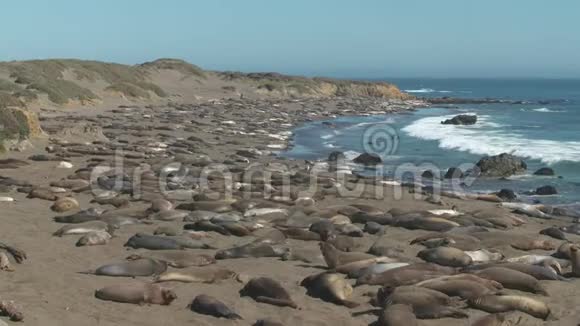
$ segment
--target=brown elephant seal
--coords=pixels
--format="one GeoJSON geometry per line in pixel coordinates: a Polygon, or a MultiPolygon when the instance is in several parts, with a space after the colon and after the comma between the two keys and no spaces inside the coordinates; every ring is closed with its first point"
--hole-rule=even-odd
{"type": "MultiPolygon", "coordinates": [[[[514,270],[531,276],[539,280],[564,280],[557,272],[552,266],[553,262],[546,259],[541,265],[533,265],[520,263],[506,262],[502,262],[483,264],[473,266],[473,268],[467,268],[470,270],[482,270],[487,268],[496,267],[506,268],[514,270]],[[547,266],[543,266],[544,263],[547,266]]],[[[556,269],[559,269],[558,266],[555,266],[556,269]]]]}
{"type": "Polygon", "coordinates": [[[519,311],[544,320],[548,319],[551,312],[549,307],[545,303],[533,298],[524,296],[512,295],[489,295],[469,300],[468,301],[469,306],[475,309],[482,310],[491,313],[500,313],[514,311],[519,311]]]}
{"type": "Polygon", "coordinates": [[[372,259],[376,258],[376,256],[369,254],[357,252],[344,252],[337,249],[331,244],[326,242],[321,242],[319,245],[320,248],[327,265],[331,270],[339,266],[358,261],[372,259]]]}
{"type": "Polygon", "coordinates": [[[297,304],[292,299],[286,289],[285,289],[276,281],[270,278],[261,277],[252,279],[239,292],[241,297],[248,296],[259,302],[284,307],[298,308],[297,304]]]}
{"type": "Polygon", "coordinates": [[[54,201],[58,200],[59,197],[53,192],[49,189],[41,188],[36,188],[31,190],[28,194],[27,198],[34,199],[40,199],[50,201],[54,201]]]}
{"type": "Polygon", "coordinates": [[[123,277],[151,276],[161,274],[167,270],[167,263],[148,258],[143,258],[124,262],[101,266],[94,271],[82,272],[86,274],[91,274],[104,276],[123,277]]]}
{"type": "Polygon", "coordinates": [[[54,204],[50,207],[51,210],[55,212],[61,213],[73,210],[79,209],[80,205],[77,200],[71,197],[63,197],[65,198],[60,198],[56,200],[54,204]]]}
{"type": "Polygon", "coordinates": [[[353,288],[340,274],[332,273],[328,273],[324,273],[318,274],[307,277],[300,284],[307,289],[307,294],[313,297],[322,299],[322,300],[351,308],[359,307],[359,304],[349,300],[353,292],[353,288]]]}
{"type": "Polygon", "coordinates": [[[234,320],[239,320],[243,319],[242,317],[222,302],[213,297],[206,295],[202,294],[197,296],[188,307],[191,311],[201,314],[208,315],[219,318],[224,318],[234,320]]]}
{"type": "Polygon", "coordinates": [[[390,305],[401,304],[405,304],[412,307],[414,315],[420,319],[436,319],[449,317],[452,318],[468,318],[467,314],[456,308],[452,305],[460,305],[460,303],[441,292],[425,288],[419,288],[412,286],[404,286],[395,288],[381,288],[377,295],[379,302],[387,307],[390,305]]]}
{"type": "Polygon", "coordinates": [[[540,234],[552,237],[552,238],[560,240],[568,241],[566,237],[566,236],[562,230],[556,227],[550,227],[540,231],[539,234],[540,234]]]}
{"type": "Polygon", "coordinates": [[[320,241],[321,239],[320,234],[305,229],[299,228],[279,228],[279,229],[287,238],[305,241],[320,241]]]}
{"type": "Polygon", "coordinates": [[[428,248],[437,247],[444,243],[446,246],[469,251],[478,250],[482,248],[482,246],[479,239],[468,234],[454,233],[448,233],[450,232],[442,233],[437,232],[435,233],[430,233],[426,235],[418,237],[411,241],[410,245],[416,244],[420,244],[428,248]]]}
{"type": "Polygon", "coordinates": [[[233,202],[229,201],[196,201],[198,202],[181,204],[175,208],[179,210],[200,211],[208,211],[218,213],[225,213],[233,211],[235,209],[231,206],[233,202]]]}
{"type": "Polygon", "coordinates": [[[184,250],[163,250],[161,251],[157,251],[140,254],[134,254],[127,257],[127,260],[134,260],[144,258],[149,258],[166,262],[170,266],[174,268],[200,267],[215,264],[216,260],[211,256],[184,250]]]}
{"type": "Polygon", "coordinates": [[[422,259],[428,262],[435,263],[443,266],[456,267],[465,267],[470,265],[474,262],[471,257],[461,250],[459,249],[448,247],[437,247],[439,248],[427,249],[423,250],[419,252],[417,256],[422,259]]]}
{"type": "Polygon", "coordinates": [[[495,281],[482,278],[473,274],[468,274],[462,273],[464,274],[459,274],[439,277],[423,281],[414,285],[420,287],[429,287],[429,285],[436,283],[444,282],[448,282],[458,280],[462,280],[467,281],[474,282],[486,287],[488,289],[493,292],[498,292],[496,291],[501,290],[505,287],[500,283],[495,281]]]}
{"type": "Polygon", "coordinates": [[[157,213],[163,211],[169,211],[173,209],[174,208],[173,203],[163,198],[156,198],[151,201],[151,205],[149,209],[148,208],[148,212],[153,213],[157,213]]]}
{"type": "Polygon", "coordinates": [[[537,239],[529,240],[523,240],[518,241],[514,241],[511,245],[513,248],[518,249],[523,251],[538,250],[552,250],[556,249],[556,245],[552,241],[548,240],[537,239]]]}
{"type": "Polygon", "coordinates": [[[380,314],[377,324],[379,326],[419,326],[418,321],[415,315],[411,306],[404,304],[395,304],[386,307],[380,314]]]}
{"type": "Polygon", "coordinates": [[[176,236],[180,234],[180,231],[176,228],[173,226],[167,225],[163,225],[158,227],[153,231],[154,236],[155,235],[175,236],[176,236]]]}
{"type": "Polygon", "coordinates": [[[215,259],[221,260],[226,259],[251,258],[278,257],[282,257],[288,252],[287,248],[275,246],[265,243],[250,243],[248,244],[228,249],[220,250],[215,254],[215,259]]]}
{"type": "Polygon", "coordinates": [[[576,277],[580,277],[580,247],[579,247],[575,245],[570,247],[570,259],[572,263],[572,276],[576,277]]]}
{"type": "Polygon", "coordinates": [[[129,283],[110,286],[100,289],[95,292],[95,297],[102,300],[124,303],[141,304],[149,304],[168,305],[176,299],[177,295],[172,290],[160,287],[159,285],[146,283],[129,283]]]}
{"type": "Polygon", "coordinates": [[[53,235],[61,237],[67,235],[74,235],[85,234],[93,232],[107,232],[111,234],[114,230],[114,227],[104,222],[100,221],[92,221],[83,223],[76,224],[66,225],[62,227],[53,233],[53,235]]]}
{"type": "Polygon", "coordinates": [[[71,215],[63,216],[57,216],[52,219],[56,222],[61,223],[76,224],[81,223],[98,220],[101,215],[103,214],[103,210],[96,208],[88,208],[90,209],[80,211],[71,215]]]}
{"type": "Polygon", "coordinates": [[[401,227],[411,230],[425,230],[430,231],[443,232],[448,231],[456,227],[460,227],[460,224],[440,217],[433,217],[430,213],[426,212],[424,214],[422,213],[417,216],[414,215],[410,216],[399,216],[394,219],[394,226],[401,227]]]}
{"type": "Polygon", "coordinates": [[[237,274],[230,270],[223,268],[193,268],[195,269],[190,269],[186,272],[166,272],[155,277],[153,281],[158,283],[165,282],[172,282],[195,283],[218,283],[222,281],[222,280],[231,279],[237,274]]]}
{"type": "Polygon", "coordinates": [[[93,231],[84,235],[79,239],[75,245],[78,247],[85,246],[106,245],[112,237],[112,236],[109,232],[105,231],[93,231]]]}
{"type": "Polygon", "coordinates": [[[571,242],[566,242],[561,244],[553,255],[554,257],[562,259],[571,259],[571,255],[570,248],[574,246],[576,246],[577,245],[571,242]]]}
{"type": "Polygon", "coordinates": [[[480,271],[476,271],[475,274],[480,277],[493,280],[499,282],[506,288],[513,289],[545,295],[548,295],[546,291],[536,278],[524,273],[507,268],[497,267],[490,267],[492,268],[487,268],[480,271]]]}
{"type": "Polygon", "coordinates": [[[438,291],[452,297],[459,297],[463,299],[469,299],[491,294],[495,294],[499,291],[495,290],[491,290],[483,284],[473,281],[469,280],[455,279],[457,280],[438,281],[434,281],[425,283],[421,286],[423,287],[438,291]]]}
{"type": "Polygon", "coordinates": [[[363,275],[357,279],[356,286],[367,284],[368,285],[381,285],[387,287],[394,287],[413,284],[433,278],[449,275],[456,274],[455,268],[446,267],[428,263],[424,263],[422,264],[414,264],[388,270],[384,272],[376,274],[369,274],[363,275]]]}
{"type": "Polygon", "coordinates": [[[112,197],[114,198],[96,198],[91,200],[90,203],[95,203],[101,205],[110,205],[115,207],[116,208],[125,208],[130,206],[130,201],[126,198],[116,197],[112,197]]]}

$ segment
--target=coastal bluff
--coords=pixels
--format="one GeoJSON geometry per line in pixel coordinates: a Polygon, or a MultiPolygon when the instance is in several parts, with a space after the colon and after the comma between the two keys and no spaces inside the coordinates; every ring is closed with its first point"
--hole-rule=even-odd
{"type": "Polygon", "coordinates": [[[405,100],[414,98],[399,90],[395,85],[385,82],[373,82],[291,76],[274,73],[252,73],[208,71],[182,60],[176,59],[161,59],[136,65],[128,65],[113,63],[72,59],[50,59],[42,60],[0,62],[0,142],[2,150],[16,146],[22,141],[42,134],[39,124],[37,114],[40,110],[60,110],[100,108],[114,108],[119,106],[160,105],[171,103],[188,103],[227,98],[322,98],[345,97],[370,97],[388,100],[405,100]]]}

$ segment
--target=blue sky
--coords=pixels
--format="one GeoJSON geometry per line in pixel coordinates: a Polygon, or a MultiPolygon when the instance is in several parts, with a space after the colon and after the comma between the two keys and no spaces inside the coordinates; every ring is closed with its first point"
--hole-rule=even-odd
{"type": "Polygon", "coordinates": [[[0,25],[0,60],[17,60],[39,58],[70,57],[130,63],[138,63],[160,57],[181,57],[207,69],[253,71],[275,71],[298,74],[369,78],[390,77],[580,77],[580,0],[545,1],[537,0],[489,0],[483,1],[449,0],[185,0],[8,0],[2,2],[0,25]]]}

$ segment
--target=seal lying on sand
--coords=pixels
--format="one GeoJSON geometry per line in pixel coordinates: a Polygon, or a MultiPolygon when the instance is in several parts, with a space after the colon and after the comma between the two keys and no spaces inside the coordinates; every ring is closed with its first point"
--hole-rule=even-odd
{"type": "Polygon", "coordinates": [[[225,259],[248,258],[275,257],[282,257],[289,251],[285,248],[273,246],[269,244],[265,243],[251,243],[246,245],[218,251],[215,255],[215,258],[219,260],[225,259]]]}
{"type": "Polygon", "coordinates": [[[547,295],[546,291],[536,278],[524,273],[511,269],[499,267],[490,267],[474,273],[480,277],[493,280],[499,282],[506,288],[513,289],[545,295],[547,295]]]}
{"type": "Polygon", "coordinates": [[[439,248],[426,249],[418,253],[418,257],[428,262],[436,263],[443,266],[456,267],[464,267],[472,264],[473,262],[471,257],[461,250],[455,248],[445,247],[437,247],[439,248]]]}
{"type": "Polygon", "coordinates": [[[419,288],[412,286],[403,286],[395,288],[381,288],[377,294],[377,297],[380,303],[386,306],[398,304],[406,304],[412,307],[414,315],[420,319],[436,319],[449,317],[452,318],[467,318],[468,315],[455,307],[449,306],[456,303],[453,299],[443,293],[433,290],[425,288],[419,288]]]}
{"type": "Polygon", "coordinates": [[[100,289],[95,292],[95,297],[99,299],[123,303],[141,304],[151,304],[168,305],[177,298],[176,294],[171,290],[158,286],[160,285],[145,283],[129,283],[110,286],[100,289]]]}
{"type": "Polygon", "coordinates": [[[322,241],[319,245],[322,253],[329,269],[333,269],[339,266],[358,261],[378,258],[376,256],[369,254],[357,252],[344,252],[337,249],[331,244],[322,241]]]}
{"type": "Polygon", "coordinates": [[[378,320],[377,325],[380,326],[419,326],[418,321],[415,315],[411,306],[404,304],[395,304],[386,307],[381,313],[378,320]]]}
{"type": "Polygon", "coordinates": [[[173,282],[196,283],[218,283],[223,280],[232,278],[237,274],[230,270],[222,268],[196,268],[194,269],[189,269],[186,273],[178,272],[166,272],[155,277],[153,281],[159,283],[164,282],[173,282]]]}
{"type": "Polygon", "coordinates": [[[265,303],[277,306],[285,306],[297,309],[297,304],[292,300],[288,292],[276,281],[272,279],[264,277],[257,278],[251,279],[240,292],[240,297],[249,296],[258,302],[265,303]]]}
{"type": "Polygon", "coordinates": [[[301,282],[301,286],[304,286],[307,290],[307,294],[313,297],[319,298],[325,301],[331,302],[339,305],[343,305],[349,308],[353,308],[359,306],[359,304],[349,300],[349,299],[353,292],[351,285],[339,274],[333,273],[325,273],[313,275],[306,278],[301,282]]]}
{"type": "Polygon", "coordinates": [[[216,260],[211,256],[183,250],[164,250],[162,251],[149,252],[147,253],[130,255],[126,260],[135,260],[143,258],[149,258],[160,261],[164,261],[170,266],[174,268],[200,267],[215,264],[216,260]]]}
{"type": "Polygon", "coordinates": [[[91,222],[80,223],[78,224],[66,225],[62,227],[58,230],[53,233],[53,235],[61,237],[65,235],[71,235],[86,234],[92,232],[107,232],[112,233],[115,229],[110,225],[101,221],[89,221],[91,222]]]}
{"type": "Polygon", "coordinates": [[[148,276],[161,274],[167,270],[167,263],[148,258],[143,258],[124,262],[106,265],[97,268],[94,272],[85,272],[88,274],[101,275],[106,276],[125,277],[148,276]]]}
{"type": "Polygon", "coordinates": [[[208,315],[213,316],[219,318],[223,318],[235,320],[238,319],[244,319],[228,307],[225,304],[211,296],[201,294],[195,297],[192,303],[188,306],[191,310],[200,314],[208,315]]]}
{"type": "Polygon", "coordinates": [[[85,246],[104,245],[108,243],[108,242],[112,237],[112,236],[109,232],[103,231],[94,231],[86,234],[79,239],[76,244],[77,247],[85,246]]]}
{"type": "Polygon", "coordinates": [[[58,213],[61,213],[77,209],[81,206],[80,205],[76,199],[69,197],[65,197],[63,198],[57,199],[55,203],[50,207],[51,210],[58,213]]]}
{"type": "Polygon", "coordinates": [[[513,311],[520,311],[541,319],[546,320],[550,315],[550,308],[544,303],[534,298],[524,296],[512,295],[489,295],[469,300],[467,301],[470,307],[492,313],[499,313],[513,311]]]}

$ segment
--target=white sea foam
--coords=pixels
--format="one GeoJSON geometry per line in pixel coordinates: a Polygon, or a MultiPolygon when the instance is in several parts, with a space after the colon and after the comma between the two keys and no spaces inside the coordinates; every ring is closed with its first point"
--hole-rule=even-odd
{"type": "Polygon", "coordinates": [[[354,160],[354,158],[355,158],[362,154],[361,153],[354,151],[345,151],[343,154],[345,155],[345,159],[348,160],[354,160]]]}
{"type": "Polygon", "coordinates": [[[554,110],[544,107],[542,108],[533,109],[533,111],[537,112],[548,113],[560,113],[565,111],[555,110],[554,110]]]}
{"type": "Polygon", "coordinates": [[[507,152],[522,157],[540,160],[548,165],[563,161],[569,161],[580,162],[580,142],[528,139],[521,135],[506,133],[504,128],[499,129],[497,124],[489,121],[490,116],[480,116],[475,126],[466,126],[444,125],[440,121],[454,117],[450,116],[445,116],[424,118],[416,121],[401,130],[413,137],[438,141],[440,148],[463,151],[478,155],[496,155],[507,152]]]}
{"type": "Polygon", "coordinates": [[[335,137],[335,135],[327,134],[325,135],[321,135],[320,138],[326,140],[331,139],[335,137]]]}

